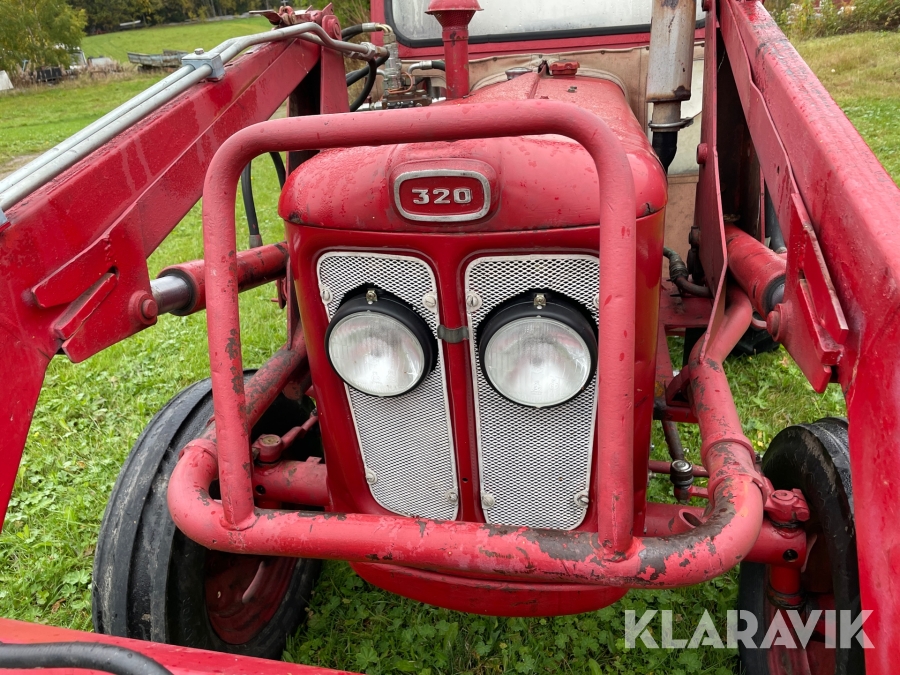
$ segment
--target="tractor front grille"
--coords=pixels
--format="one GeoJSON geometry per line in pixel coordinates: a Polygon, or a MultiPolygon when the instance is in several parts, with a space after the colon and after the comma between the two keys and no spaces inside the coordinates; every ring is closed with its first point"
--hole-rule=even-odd
{"type": "MultiPolygon", "coordinates": [[[[375,500],[387,510],[403,515],[450,520],[455,519],[458,505],[458,486],[442,348],[439,340],[437,366],[417,387],[405,394],[390,399],[371,396],[345,386],[371,491],[375,500]]],[[[438,296],[434,274],[425,262],[414,257],[370,253],[337,252],[324,254],[318,261],[317,269],[320,291],[330,321],[346,293],[366,284],[375,285],[405,301],[421,315],[436,336],[440,320],[437,307],[428,310],[423,304],[423,297],[428,293],[438,296]]]]}
{"type": "Polygon", "coordinates": [[[465,281],[473,371],[478,448],[483,510],[488,523],[572,530],[583,521],[587,507],[577,499],[588,491],[593,447],[596,410],[596,375],[582,393],[566,403],[551,408],[535,409],[511,402],[495,391],[484,377],[479,361],[477,342],[479,325],[493,308],[528,290],[552,290],[583,304],[597,321],[596,297],[599,290],[599,263],[597,257],[584,255],[491,256],[476,259],[466,268],[465,281]]]}

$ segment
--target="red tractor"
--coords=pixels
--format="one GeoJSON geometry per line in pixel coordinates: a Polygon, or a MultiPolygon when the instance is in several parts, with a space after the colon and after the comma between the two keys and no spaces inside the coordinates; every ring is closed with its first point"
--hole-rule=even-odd
{"type": "Polygon", "coordinates": [[[282,672],[281,665],[245,657],[276,657],[301,620],[322,559],[346,560],[369,583],[416,600],[462,611],[501,616],[548,616],[602,609],[634,588],[671,588],[704,582],[741,565],[742,658],[748,674],[890,674],[900,605],[900,540],[894,479],[899,472],[900,243],[895,225],[900,192],[759,2],[752,0],[587,1],[564,3],[458,0],[372,0],[372,22],[342,30],[331,10],[263,12],[276,28],[186,56],[179,70],[0,183],[0,339],[6,395],[0,403],[0,521],[5,512],[47,363],[57,353],[78,362],[155,323],[160,314],[206,311],[211,377],[179,393],[154,417],[129,456],[109,501],[95,553],[93,635],[0,620],[0,666],[90,668],[112,672],[282,672]],[[742,430],[722,364],[729,352],[782,343],[817,392],[837,381],[846,395],[849,420],[828,418],[784,429],[760,460],[742,430]],[[287,342],[256,372],[242,365],[238,294],[273,280],[286,315],[287,342]],[[262,244],[246,167],[268,152],[281,173],[285,242],[262,244]],[[146,260],[202,195],[205,256],[149,277],[146,260]],[[790,611],[810,631],[804,648],[749,649],[790,611]],[[702,467],[685,461],[675,423],[699,424],[702,467]],[[670,474],[678,504],[647,501],[649,469],[670,474]],[[236,196],[242,178],[250,247],[241,251],[235,229],[236,196]],[[672,462],[649,462],[653,421],[662,423],[672,462]],[[666,336],[684,335],[684,362],[671,363],[666,336]],[[364,67],[345,75],[344,56],[360,58],[364,67]],[[346,86],[359,80],[364,88],[349,106],[346,86]],[[267,121],[286,99],[288,118],[267,121]],[[366,31],[377,44],[346,41],[366,31]]]}

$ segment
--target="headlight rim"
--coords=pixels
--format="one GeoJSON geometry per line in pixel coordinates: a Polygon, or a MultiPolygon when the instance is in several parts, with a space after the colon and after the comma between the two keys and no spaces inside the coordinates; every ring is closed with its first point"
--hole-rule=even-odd
{"type": "Polygon", "coordinates": [[[504,301],[481,320],[476,328],[478,357],[481,373],[488,385],[499,395],[511,403],[529,409],[553,409],[571,402],[586,390],[596,376],[598,360],[598,329],[592,316],[581,303],[560,293],[548,290],[531,290],[504,301]],[[497,387],[487,372],[485,361],[486,350],[491,339],[501,328],[514,321],[528,318],[538,318],[554,320],[572,330],[584,341],[591,359],[589,376],[579,390],[565,400],[557,403],[538,406],[519,402],[510,398],[497,387]],[[540,310],[534,303],[537,294],[544,294],[546,303],[540,310]]]}
{"type": "Polygon", "coordinates": [[[376,286],[367,285],[348,292],[330,320],[324,336],[324,346],[326,357],[334,373],[348,386],[361,393],[378,398],[394,398],[409,394],[419,387],[437,365],[438,355],[437,339],[423,317],[400,298],[376,286]],[[418,379],[407,390],[394,394],[376,394],[364,391],[343,378],[331,358],[330,341],[334,328],[344,319],[355,314],[363,314],[368,312],[386,316],[398,322],[413,334],[422,349],[424,357],[424,366],[418,379]],[[367,292],[375,292],[376,300],[370,303],[367,297],[367,292]]]}

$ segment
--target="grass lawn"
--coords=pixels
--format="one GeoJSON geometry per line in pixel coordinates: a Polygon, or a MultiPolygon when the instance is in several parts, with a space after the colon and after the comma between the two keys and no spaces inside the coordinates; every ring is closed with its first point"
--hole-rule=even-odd
{"type": "Polygon", "coordinates": [[[0,93],[0,173],[5,164],[15,158],[40,153],[63,141],[112,109],[136,95],[163,77],[158,74],[146,75],[131,73],[124,77],[105,78],[101,81],[81,80],[67,82],[51,87],[42,86],[0,93]]]}
{"type": "Polygon", "coordinates": [[[156,26],[141,29],[109,33],[87,37],[82,42],[82,48],[86,56],[106,56],[124,63],[128,63],[127,52],[147,53],[160,53],[165,49],[190,52],[199,47],[208,50],[228,39],[265,31],[271,29],[269,22],[261,17],[249,18],[175,25],[156,26]]]}
{"type": "MultiPolygon", "coordinates": [[[[204,315],[182,318],[165,315],[156,327],[139,334],[76,366],[60,358],[52,361],[35,416],[9,514],[0,539],[0,616],[84,629],[90,629],[90,574],[99,521],[117,472],[138,434],[157,410],[180,389],[208,374],[204,315]]],[[[675,638],[689,637],[704,610],[708,610],[724,635],[725,612],[736,605],[736,572],[693,588],[656,592],[633,591],[621,603],[592,614],[535,620],[484,618],[437,609],[393,596],[361,582],[343,563],[328,563],[316,590],[308,623],[289,643],[285,658],[298,662],[377,673],[412,672],[424,674],[521,672],[727,674],[739,672],[735,653],[725,650],[624,650],[624,609],[675,609],[675,638]]],[[[897,75],[900,36],[870,34],[827,39],[801,44],[801,49],[896,179],[900,179],[900,133],[887,113],[900,107],[897,75]]],[[[725,364],[747,434],[761,451],[783,426],[844,412],[843,397],[836,387],[817,397],[784,351],[725,364]]],[[[0,158],[37,151],[60,140],[149,84],[146,79],[102,82],[90,87],[39,89],[0,97],[0,158]]],[[[262,363],[284,340],[283,316],[269,299],[273,291],[268,286],[241,295],[245,363],[251,368],[262,363]]],[[[195,208],[149,260],[151,276],[168,263],[202,257],[199,208],[195,208]]],[[[262,233],[269,243],[284,237],[275,209],[278,190],[274,172],[267,161],[254,162],[254,183],[262,233]]],[[[155,43],[145,49],[211,47],[228,36],[192,39],[194,27],[182,28],[184,43],[155,43]]],[[[683,441],[696,462],[699,438],[693,428],[684,426],[683,441]]],[[[663,499],[671,489],[666,478],[653,479],[650,498],[663,499]]],[[[168,27],[100,37],[91,40],[162,34],[168,27]]],[[[664,444],[657,429],[655,457],[665,458],[664,444]]],[[[201,26],[231,27],[244,24],[234,21],[201,26]]],[[[86,53],[100,50],[85,44],[86,53]]],[[[239,229],[245,220],[238,210],[239,229]]]]}

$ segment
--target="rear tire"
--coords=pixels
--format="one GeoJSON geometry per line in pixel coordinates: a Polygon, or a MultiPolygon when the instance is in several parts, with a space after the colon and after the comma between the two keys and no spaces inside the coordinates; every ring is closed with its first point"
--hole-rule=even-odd
{"type": "MultiPolygon", "coordinates": [[[[787,427],[774,438],[762,460],[763,472],[777,490],[801,489],[810,508],[810,520],[803,524],[811,545],[801,583],[807,608],[832,608],[838,611],[849,610],[855,620],[861,609],[847,426],[846,419],[826,418],[814,423],[787,427]]],[[[863,648],[855,638],[850,649],[824,648],[823,636],[814,634],[805,649],[788,649],[774,646],[770,649],[750,649],[739,643],[741,661],[746,675],[783,675],[794,672],[808,672],[812,675],[865,675],[863,648]]],[[[754,613],[759,627],[753,642],[758,646],[762,643],[775,609],[767,598],[768,570],[766,565],[755,563],[741,563],[739,586],[739,608],[754,613]]]]}
{"type": "MultiPolygon", "coordinates": [[[[188,539],[175,526],[169,514],[166,498],[168,482],[182,448],[202,433],[214,413],[209,379],[194,383],[171,399],[149,423],[127,458],[111,494],[101,526],[94,563],[92,602],[94,630],[99,633],[265,658],[281,658],[286,640],[305,620],[308,601],[321,565],[315,560],[239,555],[210,551],[188,539]],[[247,593],[252,580],[258,580],[251,593],[247,593]]],[[[306,420],[312,405],[299,403],[280,396],[254,428],[254,433],[283,433],[306,420]]],[[[291,449],[291,457],[299,460],[321,451],[317,433],[311,433],[291,449]]]]}

